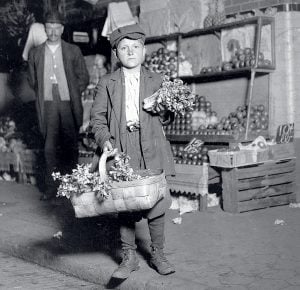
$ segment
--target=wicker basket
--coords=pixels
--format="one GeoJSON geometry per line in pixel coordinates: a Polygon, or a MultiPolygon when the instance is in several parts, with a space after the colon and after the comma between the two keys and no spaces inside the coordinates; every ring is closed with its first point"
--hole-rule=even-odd
{"type": "MultiPolygon", "coordinates": [[[[167,190],[167,186],[164,172],[161,170],[153,171],[147,170],[143,170],[137,173],[148,176],[139,180],[119,182],[113,182],[109,197],[103,201],[98,200],[94,192],[86,192],[78,196],[75,195],[71,197],[71,202],[74,208],[76,217],[79,218],[96,216],[121,212],[130,212],[150,209],[160,200],[166,195],[167,190]]],[[[105,172],[105,166],[107,155],[103,154],[100,159],[99,165],[100,179],[103,180],[103,176],[101,173],[105,172]]]]}

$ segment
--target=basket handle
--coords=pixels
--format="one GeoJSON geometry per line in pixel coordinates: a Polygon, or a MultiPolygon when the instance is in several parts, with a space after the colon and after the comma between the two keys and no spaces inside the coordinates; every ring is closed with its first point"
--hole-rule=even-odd
{"type": "Polygon", "coordinates": [[[104,150],[100,158],[99,163],[98,169],[99,171],[100,178],[100,182],[103,182],[107,180],[106,162],[108,157],[115,156],[118,151],[118,149],[116,148],[110,151],[106,150],[104,150]]]}

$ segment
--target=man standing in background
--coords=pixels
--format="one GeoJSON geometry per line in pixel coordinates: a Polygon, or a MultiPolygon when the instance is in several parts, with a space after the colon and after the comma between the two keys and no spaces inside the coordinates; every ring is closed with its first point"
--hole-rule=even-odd
{"type": "Polygon", "coordinates": [[[40,200],[49,200],[54,199],[56,195],[57,187],[53,180],[51,175],[53,171],[60,171],[64,173],[70,173],[75,166],[78,160],[78,134],[79,128],[82,124],[83,112],[81,100],[81,94],[89,83],[89,77],[85,62],[80,50],[76,45],[70,44],[62,40],[61,37],[64,30],[64,22],[62,17],[57,11],[51,11],[46,14],[45,19],[45,28],[47,39],[44,43],[30,50],[28,59],[29,71],[29,83],[35,91],[36,97],[36,106],[40,130],[44,138],[44,154],[46,166],[45,171],[45,189],[40,200]]]}

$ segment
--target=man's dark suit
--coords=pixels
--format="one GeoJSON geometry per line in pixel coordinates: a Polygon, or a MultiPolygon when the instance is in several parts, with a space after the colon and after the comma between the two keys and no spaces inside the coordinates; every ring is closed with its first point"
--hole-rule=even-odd
{"type": "Polygon", "coordinates": [[[53,101],[45,101],[44,90],[44,74],[45,50],[46,42],[37,47],[32,49],[29,53],[28,66],[29,64],[29,82],[36,94],[36,106],[40,130],[45,140],[45,145],[44,149],[45,153],[46,169],[45,184],[46,182],[45,194],[53,197],[55,193],[56,189],[51,177],[52,170],[61,170],[62,161],[61,157],[65,157],[65,168],[68,172],[77,162],[78,149],[77,140],[78,129],[82,125],[83,111],[81,100],[81,94],[88,84],[89,78],[84,59],[79,48],[75,45],[73,45],[61,40],[61,44],[63,63],[70,97],[70,101],[61,101],[59,93],[55,85],[53,88],[53,101]],[[57,153],[61,151],[63,155],[57,153]]]}

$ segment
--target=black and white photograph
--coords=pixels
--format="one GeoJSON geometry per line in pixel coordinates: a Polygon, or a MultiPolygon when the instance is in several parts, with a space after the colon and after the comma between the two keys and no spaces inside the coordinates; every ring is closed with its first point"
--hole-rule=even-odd
{"type": "Polygon", "coordinates": [[[300,289],[300,121],[296,108],[300,108],[300,0],[0,0],[0,290],[84,289],[89,290],[296,290],[300,289]]]}

